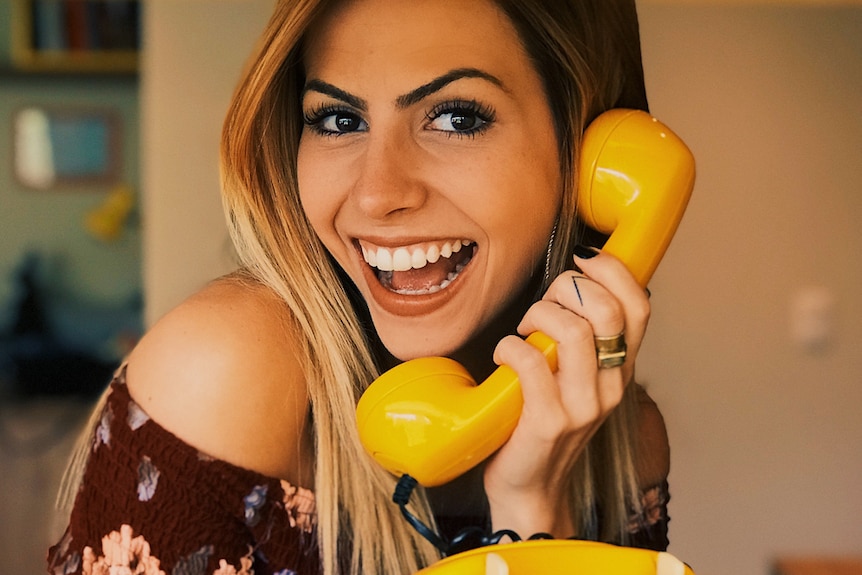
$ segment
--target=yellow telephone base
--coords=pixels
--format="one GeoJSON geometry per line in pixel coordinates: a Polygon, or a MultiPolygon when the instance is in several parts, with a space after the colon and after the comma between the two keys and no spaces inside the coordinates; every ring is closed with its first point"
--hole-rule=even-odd
{"type": "Polygon", "coordinates": [[[669,553],[623,547],[597,542],[564,540],[533,540],[483,547],[448,557],[420,571],[415,575],[570,575],[574,573],[581,575],[695,575],[689,567],[669,553]]]}

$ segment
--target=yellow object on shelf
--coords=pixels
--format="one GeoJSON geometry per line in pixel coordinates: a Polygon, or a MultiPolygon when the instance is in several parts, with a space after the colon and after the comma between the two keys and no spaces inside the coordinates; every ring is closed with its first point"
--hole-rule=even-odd
{"type": "Polygon", "coordinates": [[[132,191],[127,185],[119,185],[113,189],[99,206],[87,214],[85,220],[85,226],[88,232],[96,238],[106,242],[116,240],[120,235],[134,206],[135,199],[132,191]]]}

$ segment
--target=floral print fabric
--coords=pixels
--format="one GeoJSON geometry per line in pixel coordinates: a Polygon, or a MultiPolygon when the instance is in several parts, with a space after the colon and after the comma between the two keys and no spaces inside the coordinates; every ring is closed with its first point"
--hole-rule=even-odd
{"type": "Polygon", "coordinates": [[[316,518],[314,495],[309,490],[229,464],[199,452],[154,422],[129,395],[122,368],[112,383],[110,394],[93,435],[91,456],[63,539],[49,550],[48,573],[56,575],[314,575],[320,572],[314,535],[316,518]]]}
{"type": "Polygon", "coordinates": [[[658,551],[666,551],[669,545],[668,530],[669,517],[667,507],[670,498],[667,480],[641,493],[641,508],[638,513],[634,513],[630,516],[628,525],[629,541],[629,546],[652,549],[658,551]]]}

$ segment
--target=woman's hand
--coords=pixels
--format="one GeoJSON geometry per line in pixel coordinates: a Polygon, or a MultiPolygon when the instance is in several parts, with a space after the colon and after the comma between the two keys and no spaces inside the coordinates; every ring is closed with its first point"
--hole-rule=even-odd
{"type": "Polygon", "coordinates": [[[541,353],[519,337],[509,336],[500,341],[494,353],[495,363],[508,365],[518,373],[525,404],[519,422],[510,439],[489,461],[483,474],[494,530],[511,529],[525,538],[537,532],[547,532],[559,538],[575,534],[569,511],[567,487],[569,474],[589,440],[622,398],[625,387],[633,378],[635,361],[649,318],[649,301],[646,293],[620,261],[612,256],[601,253],[589,259],[575,258],[575,263],[583,272],[568,271],[556,278],[543,298],[529,309],[518,328],[522,336],[540,330],[558,343],[558,370],[553,374],[541,353]],[[625,363],[619,367],[599,368],[594,337],[614,336],[624,332],[627,349],[625,363]]]}

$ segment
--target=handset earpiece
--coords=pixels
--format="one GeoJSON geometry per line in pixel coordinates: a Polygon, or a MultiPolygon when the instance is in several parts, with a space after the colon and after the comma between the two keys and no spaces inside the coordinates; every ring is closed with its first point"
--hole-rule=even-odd
{"type": "Polygon", "coordinates": [[[604,113],[589,125],[582,141],[578,192],[578,215],[590,228],[611,236],[602,249],[623,261],[641,285],[646,287],[671,241],[685,211],[694,185],[695,167],[693,155],[681,139],[663,124],[646,112],[626,109],[613,109],[604,113]]]}
{"type": "MultiPolygon", "coordinates": [[[[517,424],[523,402],[519,382],[513,370],[504,364],[478,387],[467,371],[454,360],[439,357],[414,359],[389,370],[369,386],[357,404],[357,422],[361,440],[367,451],[385,468],[396,475],[408,474],[426,487],[444,484],[478,464],[505,443],[517,424]]],[[[610,236],[603,250],[621,259],[644,288],[654,272],[681,219],[694,185],[694,162],[690,151],[676,135],[644,111],[612,109],[598,117],[588,128],[581,143],[578,212],[587,225],[610,236]]],[[[541,332],[534,332],[526,340],[542,351],[555,371],[556,367],[556,343],[541,332]]]]}

